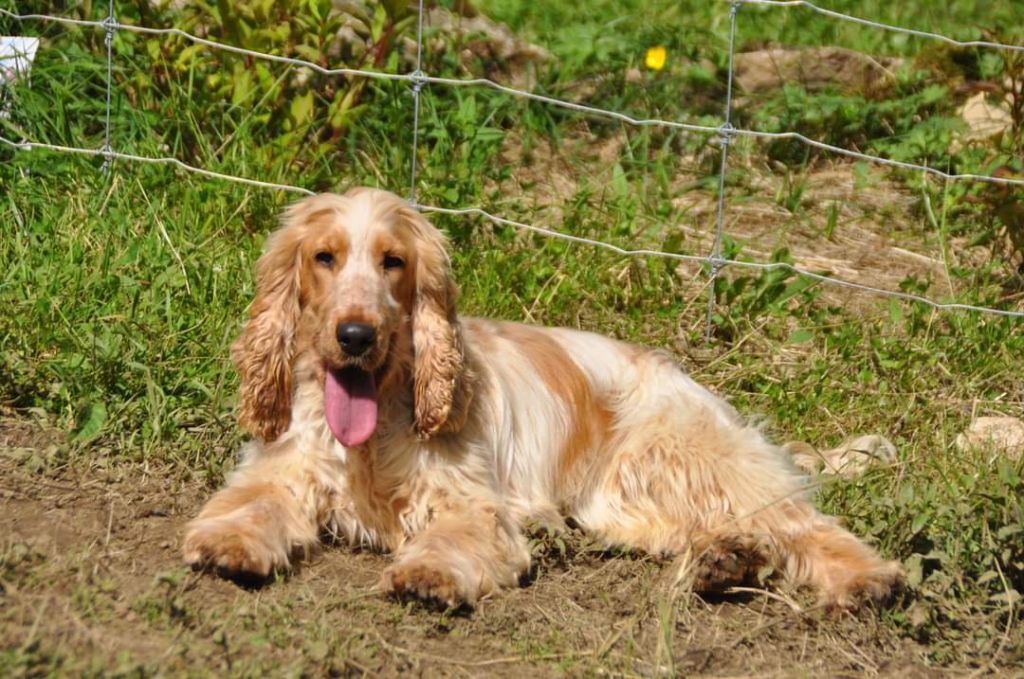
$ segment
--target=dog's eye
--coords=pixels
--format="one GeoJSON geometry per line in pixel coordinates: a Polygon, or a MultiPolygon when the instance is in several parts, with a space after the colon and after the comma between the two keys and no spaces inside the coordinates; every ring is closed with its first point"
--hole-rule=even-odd
{"type": "Polygon", "coordinates": [[[316,253],[315,258],[317,262],[324,266],[329,268],[333,266],[334,260],[334,256],[330,252],[324,251],[316,253]]]}
{"type": "Polygon", "coordinates": [[[385,254],[383,262],[383,266],[385,270],[398,268],[402,268],[405,263],[403,259],[389,254],[385,254]]]}

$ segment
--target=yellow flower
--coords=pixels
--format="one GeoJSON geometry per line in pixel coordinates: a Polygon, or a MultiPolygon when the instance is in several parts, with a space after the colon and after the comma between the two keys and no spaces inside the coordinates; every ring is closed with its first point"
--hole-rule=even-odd
{"type": "Polygon", "coordinates": [[[656,46],[648,49],[645,58],[645,65],[650,69],[658,71],[663,69],[666,61],[667,52],[664,46],[656,46]]]}

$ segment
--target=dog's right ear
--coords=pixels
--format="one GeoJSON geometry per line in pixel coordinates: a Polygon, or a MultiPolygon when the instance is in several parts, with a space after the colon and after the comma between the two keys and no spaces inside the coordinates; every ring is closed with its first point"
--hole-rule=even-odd
{"type": "Polygon", "coordinates": [[[241,409],[238,423],[265,441],[273,441],[287,429],[290,423],[293,385],[292,370],[295,332],[300,312],[299,294],[300,274],[300,239],[292,228],[300,210],[295,206],[285,214],[284,225],[269,237],[264,253],[257,262],[257,293],[251,309],[251,316],[241,335],[232,346],[231,355],[241,377],[241,409]]]}

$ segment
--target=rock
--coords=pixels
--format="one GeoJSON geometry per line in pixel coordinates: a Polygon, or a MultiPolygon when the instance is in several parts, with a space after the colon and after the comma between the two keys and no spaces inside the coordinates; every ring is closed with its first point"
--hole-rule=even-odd
{"type": "Polygon", "coordinates": [[[824,451],[819,451],[808,443],[800,441],[795,441],[784,444],[783,448],[790,453],[795,464],[810,473],[832,474],[848,478],[861,475],[872,465],[878,463],[889,464],[895,460],[897,449],[887,438],[877,434],[869,434],[849,438],[836,448],[824,451]]]}
{"type": "Polygon", "coordinates": [[[429,10],[428,25],[444,36],[444,40],[436,41],[431,47],[435,52],[445,49],[444,41],[450,41],[460,46],[459,57],[462,66],[475,75],[498,79],[504,84],[523,89],[532,89],[536,79],[536,65],[549,60],[552,56],[544,48],[521,39],[507,26],[475,11],[461,14],[449,11],[440,6],[429,10]]]}
{"type": "Polygon", "coordinates": [[[1019,460],[1024,451],[1024,421],[1012,416],[977,417],[965,431],[957,436],[955,443],[958,449],[965,451],[978,448],[988,449],[1002,454],[1014,461],[1019,460]]]}
{"type": "Polygon", "coordinates": [[[963,143],[978,141],[987,141],[1012,129],[1013,125],[1013,117],[1007,100],[992,102],[986,92],[979,92],[972,96],[958,109],[958,113],[965,123],[967,127],[966,131],[958,136],[958,142],[963,143]]]}
{"type": "Polygon", "coordinates": [[[875,94],[886,89],[896,81],[894,72],[903,63],[902,59],[887,57],[875,57],[847,49],[835,47],[797,49],[777,48],[736,54],[734,58],[734,79],[746,93],[757,93],[780,88],[787,83],[799,83],[809,90],[818,90],[831,86],[844,90],[875,94]]]}
{"type": "Polygon", "coordinates": [[[638,83],[643,81],[643,74],[641,70],[637,68],[631,68],[626,71],[624,76],[625,82],[633,84],[638,83]]]}

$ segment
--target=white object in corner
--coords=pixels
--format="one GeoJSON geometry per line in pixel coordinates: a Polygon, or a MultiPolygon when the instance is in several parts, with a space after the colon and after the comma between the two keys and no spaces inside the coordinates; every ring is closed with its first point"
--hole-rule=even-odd
{"type": "Polygon", "coordinates": [[[39,38],[18,36],[0,36],[0,85],[7,85],[18,79],[27,77],[39,45],[39,38]]]}

